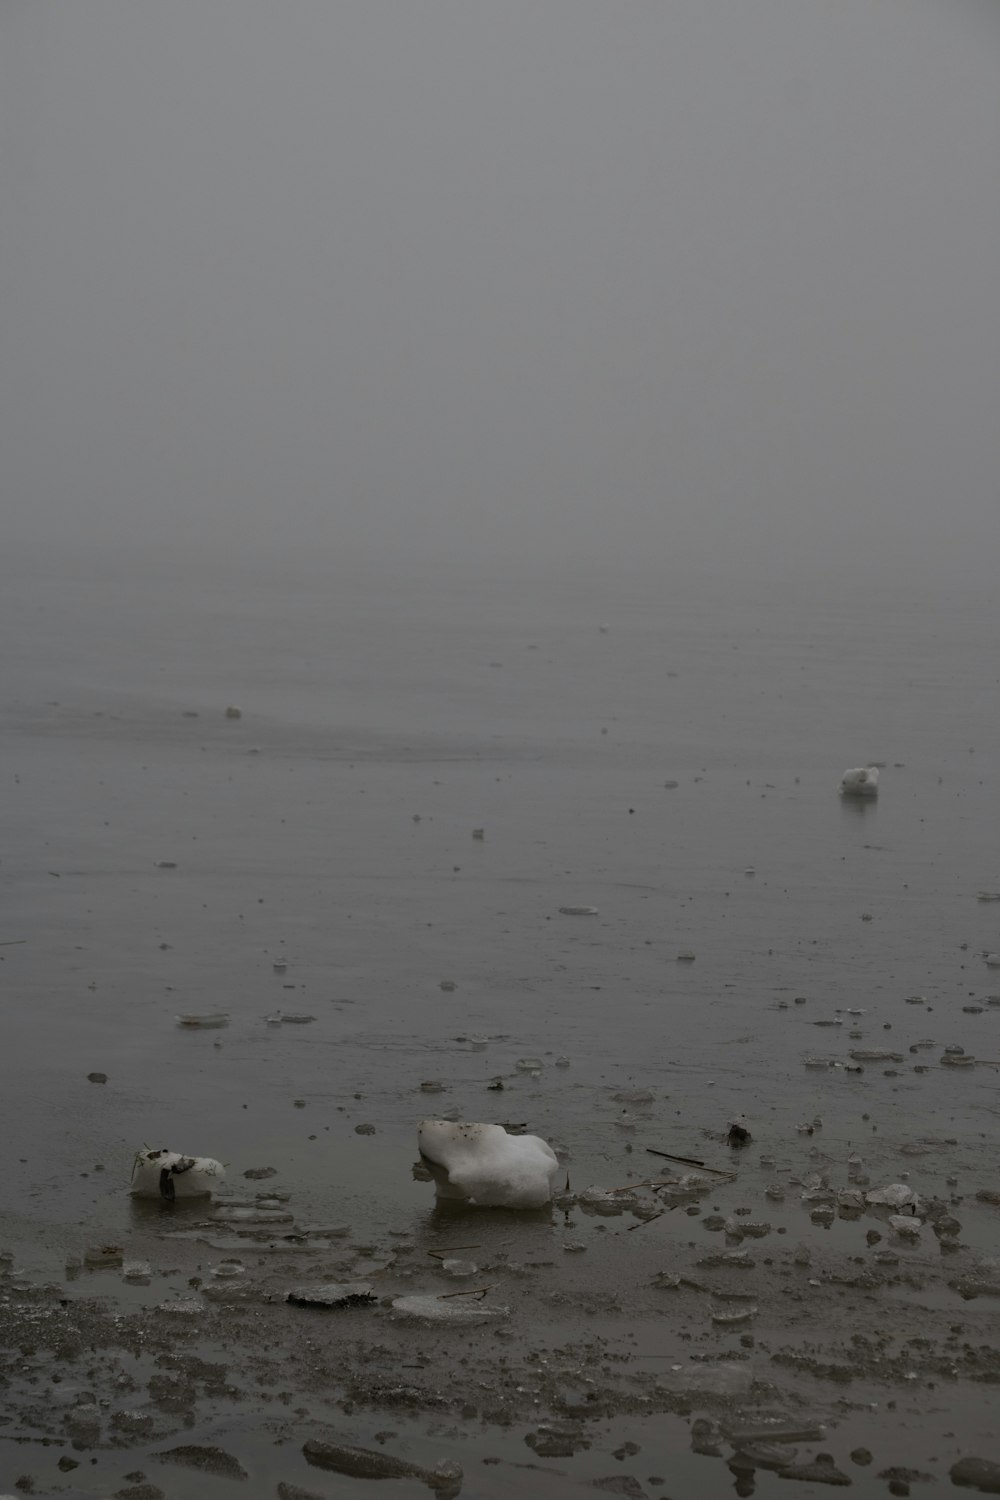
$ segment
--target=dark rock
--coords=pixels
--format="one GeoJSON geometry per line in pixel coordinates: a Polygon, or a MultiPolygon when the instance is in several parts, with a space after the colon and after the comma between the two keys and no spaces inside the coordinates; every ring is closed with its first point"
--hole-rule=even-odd
{"type": "Polygon", "coordinates": [[[602,1491],[626,1496],[633,1500],[647,1500],[647,1493],[636,1478],[630,1475],[614,1475],[603,1478],[599,1478],[592,1481],[592,1487],[602,1491]]]}
{"type": "Polygon", "coordinates": [[[114,1500],[165,1500],[165,1492],[153,1483],[143,1483],[126,1487],[115,1492],[114,1500]]]}
{"type": "Polygon", "coordinates": [[[336,1309],[377,1305],[377,1299],[371,1284],[362,1282],[345,1283],[320,1283],[295,1287],[288,1291],[286,1299],[292,1305],[325,1309],[336,1309]]]}
{"type": "Polygon", "coordinates": [[[892,1494],[908,1494],[910,1485],[914,1482],[934,1482],[936,1476],[928,1472],[898,1465],[890,1467],[879,1472],[878,1477],[886,1481],[892,1494]],[[905,1486],[905,1488],[892,1488],[895,1486],[905,1486]]]}
{"type": "Polygon", "coordinates": [[[966,1487],[972,1487],[986,1493],[1000,1493],[1000,1463],[978,1457],[970,1456],[961,1459],[951,1467],[950,1476],[953,1484],[966,1487]]]}
{"type": "Polygon", "coordinates": [[[412,1478],[424,1483],[443,1497],[456,1496],[461,1488],[462,1473],[458,1465],[447,1464],[432,1470],[383,1452],[332,1442],[309,1440],[303,1445],[303,1453],[308,1462],[315,1466],[353,1477],[369,1479],[412,1478]]]}
{"type": "Polygon", "coordinates": [[[555,1435],[536,1437],[531,1444],[535,1452],[539,1457],[548,1458],[572,1458],[577,1451],[577,1447],[572,1438],[555,1435]]]}
{"type": "Polygon", "coordinates": [[[277,1489],[278,1500],[324,1500],[323,1496],[295,1485],[279,1482],[277,1489]]]}
{"type": "Polygon", "coordinates": [[[852,1479],[837,1468],[831,1455],[827,1454],[817,1454],[811,1462],[800,1465],[793,1465],[780,1471],[780,1478],[809,1483],[821,1483],[839,1486],[846,1486],[852,1483],[852,1479]]]}
{"type": "Polygon", "coordinates": [[[190,1445],[181,1446],[151,1455],[160,1461],[180,1464],[196,1468],[215,1475],[238,1479],[247,1479],[248,1475],[236,1458],[219,1448],[212,1446],[190,1445]]]}
{"type": "Polygon", "coordinates": [[[154,1374],[148,1382],[148,1392],[151,1400],[164,1409],[170,1411],[183,1411],[193,1407],[196,1394],[194,1384],[180,1377],[167,1374],[154,1374]]]}
{"type": "Polygon", "coordinates": [[[525,1438],[526,1444],[533,1449],[539,1457],[554,1458],[566,1458],[574,1456],[576,1452],[590,1447],[590,1441],[585,1436],[582,1428],[572,1422],[559,1420],[541,1424],[537,1431],[528,1433],[525,1438]]]}

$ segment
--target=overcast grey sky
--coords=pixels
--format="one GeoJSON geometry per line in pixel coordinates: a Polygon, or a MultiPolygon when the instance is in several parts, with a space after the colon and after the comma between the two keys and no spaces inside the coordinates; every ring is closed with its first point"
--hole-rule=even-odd
{"type": "Polygon", "coordinates": [[[991,0],[259,0],[4,0],[0,13],[0,480],[6,537],[300,547],[333,558],[379,548],[390,560],[533,555],[759,571],[867,566],[982,580],[1000,567],[1000,4],[991,0]]]}

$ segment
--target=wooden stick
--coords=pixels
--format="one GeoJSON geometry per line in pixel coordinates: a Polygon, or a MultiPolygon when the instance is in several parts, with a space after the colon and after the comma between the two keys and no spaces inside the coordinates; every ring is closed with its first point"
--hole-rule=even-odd
{"type": "Polygon", "coordinates": [[[666,1210],[664,1210],[659,1213],[647,1219],[640,1220],[636,1223],[628,1227],[627,1232],[631,1232],[641,1227],[645,1224],[654,1221],[660,1217],[665,1216],[666,1210]]]}
{"type": "Polygon", "coordinates": [[[438,1300],[445,1300],[452,1298],[466,1296],[474,1296],[480,1298],[486,1295],[488,1291],[499,1285],[499,1283],[493,1283],[477,1289],[466,1290],[445,1294],[439,1294],[438,1300]]]}
{"type": "Polygon", "coordinates": [[[669,1160],[696,1167],[704,1171],[718,1175],[733,1177],[737,1175],[732,1169],[719,1169],[711,1167],[699,1160],[676,1155],[652,1148],[645,1148],[647,1153],[656,1155],[669,1160]]]}

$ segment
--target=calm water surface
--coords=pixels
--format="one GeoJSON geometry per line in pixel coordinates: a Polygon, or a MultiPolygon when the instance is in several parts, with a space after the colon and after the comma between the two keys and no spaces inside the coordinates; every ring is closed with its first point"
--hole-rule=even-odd
{"type": "Polygon", "coordinates": [[[471,1117],[521,1120],[567,1149],[574,1185],[627,1180],[629,1144],[710,1156],[729,1114],[747,1112],[760,1151],[799,1150],[798,1125],[821,1115],[823,1151],[840,1162],[852,1148],[897,1177],[902,1146],[922,1147],[929,1188],[952,1171],[979,1171],[996,1126],[998,1067],[956,1072],[938,1066],[945,1043],[1000,1060],[1000,975],[981,955],[1000,946],[1000,905],[977,902],[977,891],[1000,889],[997,824],[999,620],[994,600],[855,588],[738,590],[713,580],[435,578],[249,569],[241,575],[9,564],[3,577],[0,773],[5,791],[1,964],[5,1026],[0,1103],[8,1164],[2,1237],[35,1257],[56,1254],[82,1215],[107,1234],[123,1232],[130,1156],[143,1143],[217,1155],[233,1169],[274,1164],[301,1208],[385,1227],[426,1211],[428,1188],[410,1180],[416,1119],[451,1108],[471,1117]],[[877,805],[843,804],[835,792],[842,769],[871,760],[886,763],[877,805]],[[863,1074],[805,1068],[810,1055],[846,1062],[850,1047],[897,1048],[904,1062],[868,1064],[863,1074]],[[614,1091],[650,1088],[657,1102],[633,1132],[614,1091]],[[232,1018],[222,1031],[181,1031],[177,1014],[223,1010],[232,1018]],[[266,1025],[275,1010],[313,1014],[310,1025],[266,1025]],[[540,1077],[515,1073],[517,1059],[540,1058],[540,1077]],[[560,915],[565,905],[597,906],[592,918],[560,915]],[[431,1098],[418,1085],[435,1078],[447,1088],[431,1098]]]}

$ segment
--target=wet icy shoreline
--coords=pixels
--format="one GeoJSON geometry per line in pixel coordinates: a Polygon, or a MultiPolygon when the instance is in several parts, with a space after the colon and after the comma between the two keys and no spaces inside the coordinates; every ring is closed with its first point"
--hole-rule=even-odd
{"type": "Polygon", "coordinates": [[[37,1493],[106,1494],[138,1470],[167,1494],[179,1493],[167,1454],[179,1447],[221,1450],[248,1475],[252,1493],[271,1493],[279,1481],[323,1494],[351,1493],[344,1480],[318,1482],[301,1447],[310,1440],[361,1446],[431,1468],[443,1458],[465,1470],[465,1493],[499,1497],[512,1482],[510,1464],[539,1464],[518,1479],[542,1496],[558,1471],[571,1494],[590,1480],[628,1476],[648,1494],[694,1494],[728,1465],[741,1493],[770,1493],[777,1473],[807,1471],[817,1454],[828,1454],[860,1493],[901,1493],[907,1467],[940,1480],[961,1456],[984,1449],[1000,1367],[996,1336],[1000,1269],[961,1245],[967,1219],[986,1231],[999,1208],[956,1193],[947,1206],[964,1223],[960,1234],[894,1235],[886,1208],[835,1208],[832,1228],[816,1210],[837,1194],[838,1172],[816,1173],[824,1154],[803,1145],[798,1169],[764,1166],[707,1139],[702,1148],[737,1174],[704,1191],[679,1167],[673,1188],[573,1193],[549,1213],[431,1208],[405,1229],[360,1238],[356,1225],[308,1225],[277,1178],[237,1198],[139,1211],[129,1237],[129,1260],[149,1249],[149,1282],[132,1267],[78,1268],[47,1284],[6,1261],[0,1283],[3,1344],[20,1350],[6,1371],[4,1448],[25,1438],[10,1480],[29,1473],[37,1493]],[[451,1302],[456,1291],[471,1309],[498,1309],[498,1322],[441,1326],[393,1312],[399,1297],[451,1302]],[[371,1289],[371,1300],[334,1309],[287,1305],[287,1292],[346,1280],[371,1289]],[[784,1199],[760,1193],[761,1178],[777,1171],[784,1199]],[[448,1272],[453,1247],[475,1271],[448,1272]],[[831,1193],[814,1183],[828,1174],[831,1193]]]}
{"type": "MultiPolygon", "coordinates": [[[[0,767],[12,792],[0,968],[7,996],[2,1112],[9,1171],[0,1217],[7,1423],[0,1431],[1,1485],[33,1473],[38,1493],[109,1495],[140,1470],[168,1494],[190,1492],[191,1475],[151,1457],[168,1446],[222,1446],[247,1472],[246,1493],[294,1483],[321,1494],[355,1493],[360,1480],[308,1466],[301,1447],[311,1437],[380,1449],[423,1466],[459,1461],[468,1495],[549,1494],[613,1476],[674,1497],[731,1482],[732,1438],[773,1416],[825,1434],[792,1442],[799,1463],[828,1452],[859,1494],[885,1494],[884,1470],[909,1463],[943,1479],[960,1456],[988,1452],[998,1300],[955,1290],[997,1251],[995,1124],[1000,984],[983,955],[998,948],[992,820],[996,767],[970,641],[988,638],[977,622],[938,636],[920,612],[778,619],[754,632],[742,605],[668,608],[657,598],[595,611],[576,599],[549,610],[364,594],[178,600],[155,589],[134,597],[133,631],[107,642],[84,594],[53,593],[10,676],[0,724],[0,767]],[[428,1184],[411,1180],[419,1118],[454,1112],[468,1120],[521,1122],[558,1148],[574,1194],[633,1186],[665,1167],[646,1146],[735,1169],[736,1180],[653,1218],[631,1211],[609,1217],[580,1204],[550,1215],[443,1220],[428,1184]],[[262,1227],[127,1199],[131,1160],[142,1145],[219,1157],[234,1195],[288,1195],[262,1227]],[[393,1320],[392,1297],[442,1295],[435,1253],[462,1243],[509,1318],[449,1333],[393,1320]],[[854,1188],[853,1155],[876,1186],[903,1180],[961,1223],[955,1251],[928,1226],[912,1244],[836,1197],[854,1188]],[[283,1303],[288,1288],[325,1279],[371,1282],[375,1304],[328,1312],[283,1303]],[[842,769],[875,754],[887,761],[876,806],[845,807],[835,791],[842,769]],[[148,1285],[111,1265],[66,1276],[67,1259],[108,1243],[151,1269],[148,1285]],[[96,1396],[97,1446],[74,1450],[63,1416],[96,1396]],[[724,1143],[727,1118],[747,1114],[754,1141],[734,1156],[724,1143]],[[726,1236],[726,1224],[771,1225],[767,1235],[726,1236]],[[347,1233],[284,1241],[311,1225],[347,1233]],[[204,1031],[177,1017],[225,1016],[204,1031]],[[244,1272],[212,1276],[231,1257],[244,1272]]],[[[758,1464],[753,1482],[762,1494],[789,1493],[789,1483],[758,1464]]],[[[197,1471],[199,1493],[232,1492],[233,1481],[197,1471]]]]}

